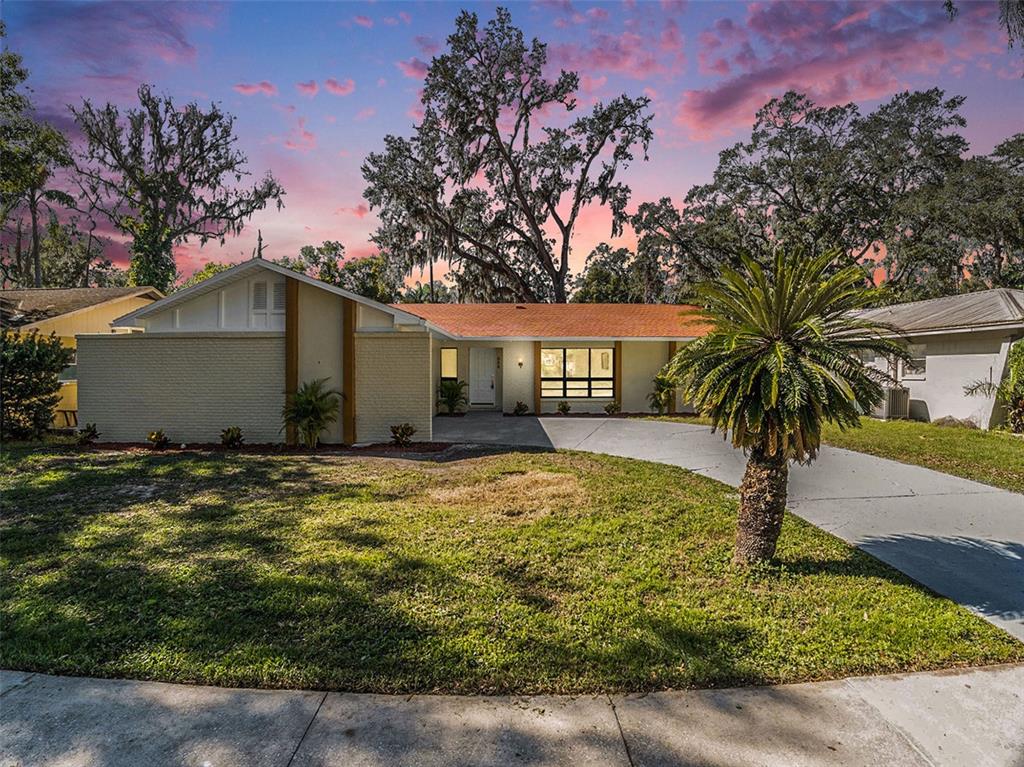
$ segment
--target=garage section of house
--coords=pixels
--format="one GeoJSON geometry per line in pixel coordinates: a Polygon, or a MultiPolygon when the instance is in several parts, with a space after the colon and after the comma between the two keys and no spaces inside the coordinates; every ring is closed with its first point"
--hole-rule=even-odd
{"type": "Polygon", "coordinates": [[[327,387],[342,394],[338,420],[320,436],[325,443],[386,442],[392,424],[410,422],[418,428],[417,439],[430,439],[433,404],[429,329],[423,319],[260,259],[253,259],[111,322],[111,333],[79,335],[79,423],[95,423],[103,441],[143,442],[151,431],[161,429],[173,443],[216,443],[224,427],[239,426],[249,444],[285,441],[281,413],[287,394],[306,381],[325,378],[327,387]]]}

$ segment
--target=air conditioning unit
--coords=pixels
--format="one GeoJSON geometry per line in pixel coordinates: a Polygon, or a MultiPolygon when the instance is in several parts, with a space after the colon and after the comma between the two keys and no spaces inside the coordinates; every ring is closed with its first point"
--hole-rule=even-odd
{"type": "Polygon", "coordinates": [[[902,387],[887,387],[884,391],[884,397],[873,413],[874,416],[885,420],[908,419],[909,415],[910,394],[909,389],[902,387]]]}

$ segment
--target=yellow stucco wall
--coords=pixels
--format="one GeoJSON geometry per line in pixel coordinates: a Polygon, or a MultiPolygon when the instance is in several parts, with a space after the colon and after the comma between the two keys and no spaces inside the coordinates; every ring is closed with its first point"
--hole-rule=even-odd
{"type": "MultiPolygon", "coordinates": [[[[327,388],[340,392],[343,387],[343,319],[342,315],[343,297],[304,283],[298,283],[298,384],[315,379],[327,378],[327,388]]],[[[341,409],[339,404],[338,418],[321,436],[321,441],[328,443],[342,443],[342,426],[341,409]]]]}
{"type": "MultiPolygon", "coordinates": [[[[116,319],[151,303],[153,299],[149,298],[125,296],[90,308],[30,324],[21,328],[22,333],[37,330],[40,334],[48,335],[52,332],[58,336],[65,347],[76,349],[76,334],[111,332],[110,323],[116,319]]],[[[61,399],[56,408],[53,426],[60,428],[74,425],[73,417],[59,411],[78,411],[78,388],[77,381],[67,381],[62,383],[60,393],[61,399]]]]}
{"type": "Polygon", "coordinates": [[[22,331],[36,329],[43,334],[56,333],[68,347],[75,348],[75,335],[87,333],[102,333],[111,331],[110,323],[116,319],[151,303],[153,299],[137,297],[127,297],[107,302],[90,308],[45,320],[25,326],[22,331]]]}
{"type": "Polygon", "coordinates": [[[385,442],[391,439],[390,426],[406,422],[412,423],[418,429],[413,440],[428,441],[432,438],[433,391],[431,373],[431,339],[427,333],[402,332],[356,333],[355,342],[356,438],[358,442],[385,442]]]}

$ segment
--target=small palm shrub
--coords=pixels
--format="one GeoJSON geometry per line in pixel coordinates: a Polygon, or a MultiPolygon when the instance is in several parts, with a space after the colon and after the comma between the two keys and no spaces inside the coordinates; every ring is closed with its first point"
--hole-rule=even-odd
{"type": "Polygon", "coordinates": [[[714,327],[707,335],[687,344],[669,363],[666,372],[680,384],[685,397],[731,439],[733,446],[746,452],[748,459],[740,490],[740,507],[733,561],[742,566],[772,559],[775,553],[786,507],[789,460],[808,463],[817,456],[824,422],[836,423],[841,430],[860,426],[860,416],[883,398],[883,386],[893,381],[886,373],[864,365],[859,355],[867,350],[879,356],[904,360],[909,359],[894,327],[860,318],[856,312],[874,305],[882,296],[879,290],[864,288],[864,273],[859,266],[836,267],[847,259],[839,250],[808,258],[798,250],[787,253],[779,249],[769,270],[745,256],[741,270],[726,268],[714,279],[696,286],[696,296],[703,309],[697,312],[714,327]]]}
{"type": "Polygon", "coordinates": [[[560,401],[556,407],[558,413],[562,415],[568,415],[571,410],[571,405],[566,401],[560,401]]]}
{"type": "Polygon", "coordinates": [[[453,379],[447,379],[440,382],[438,388],[438,397],[437,406],[446,408],[449,415],[454,415],[461,407],[468,405],[468,399],[465,392],[468,387],[466,382],[453,379]]]}
{"type": "Polygon", "coordinates": [[[612,401],[604,405],[604,410],[607,415],[613,415],[617,414],[621,412],[621,408],[620,404],[616,401],[612,401]]]}
{"type": "Polygon", "coordinates": [[[154,430],[149,433],[147,438],[149,442],[154,450],[162,450],[167,448],[169,444],[169,439],[166,435],[163,430],[154,430]]]}
{"type": "Polygon", "coordinates": [[[244,442],[243,432],[239,426],[230,426],[221,431],[221,442],[222,446],[231,449],[237,449],[242,447],[244,442]]]}
{"type": "Polygon", "coordinates": [[[96,423],[87,423],[77,431],[77,442],[79,445],[86,446],[91,445],[97,440],[100,435],[95,424],[96,423]]]}
{"type": "Polygon", "coordinates": [[[666,411],[670,408],[672,400],[675,394],[676,386],[675,382],[670,376],[663,372],[659,372],[653,379],[654,390],[648,395],[648,401],[652,410],[656,410],[659,416],[664,415],[666,411]]]}
{"type": "Polygon", "coordinates": [[[1006,427],[1013,433],[1019,434],[1024,433],[1024,341],[1018,341],[1011,346],[1008,357],[1006,377],[999,383],[983,379],[964,387],[964,392],[969,396],[978,396],[995,397],[1005,409],[1006,427]]]}
{"type": "Polygon", "coordinates": [[[400,447],[406,447],[410,445],[413,437],[417,430],[415,426],[409,423],[401,423],[403,424],[392,425],[390,428],[393,443],[400,447]]]}
{"type": "Polygon", "coordinates": [[[293,426],[306,447],[312,449],[317,446],[321,432],[337,420],[340,398],[340,392],[326,389],[327,377],[304,382],[287,400],[282,410],[282,418],[285,428],[293,426]]]}
{"type": "Polygon", "coordinates": [[[525,402],[521,401],[517,401],[514,407],[513,412],[514,416],[521,416],[525,415],[529,412],[530,408],[525,402]]]}

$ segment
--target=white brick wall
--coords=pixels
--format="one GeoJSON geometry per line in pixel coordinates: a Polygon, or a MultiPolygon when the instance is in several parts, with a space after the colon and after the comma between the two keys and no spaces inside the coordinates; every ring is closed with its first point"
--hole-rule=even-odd
{"type": "Polygon", "coordinates": [[[382,333],[378,335],[358,333],[355,339],[356,434],[357,442],[382,442],[391,440],[390,425],[406,422],[412,423],[417,429],[414,439],[418,441],[430,441],[432,431],[433,395],[431,372],[431,343],[428,333],[382,333]]]}
{"type": "Polygon", "coordinates": [[[142,442],[150,430],[163,429],[172,442],[218,442],[221,430],[229,426],[241,426],[247,443],[282,442],[280,414],[284,398],[284,336],[258,334],[182,336],[149,334],[78,336],[79,424],[95,422],[103,441],[142,442]]]}

